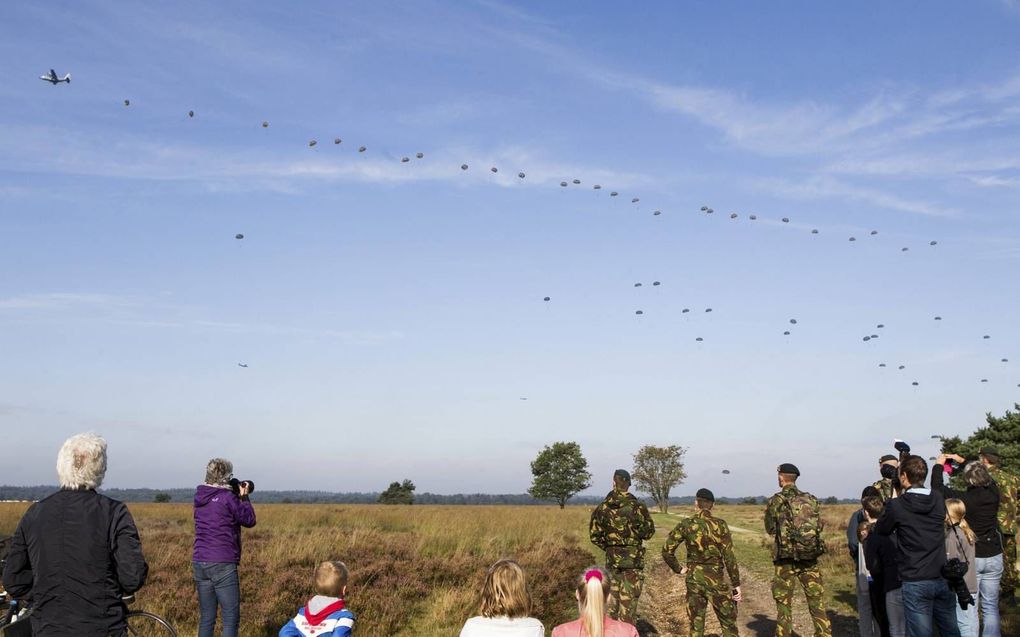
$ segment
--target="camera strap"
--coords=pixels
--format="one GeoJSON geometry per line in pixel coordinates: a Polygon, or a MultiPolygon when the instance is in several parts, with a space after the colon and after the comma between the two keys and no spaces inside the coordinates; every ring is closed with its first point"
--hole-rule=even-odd
{"type": "Polygon", "coordinates": [[[958,545],[959,552],[962,558],[964,563],[968,566],[969,571],[969,561],[967,558],[965,548],[961,539],[959,535],[959,526],[955,524],[951,526],[958,545]]]}

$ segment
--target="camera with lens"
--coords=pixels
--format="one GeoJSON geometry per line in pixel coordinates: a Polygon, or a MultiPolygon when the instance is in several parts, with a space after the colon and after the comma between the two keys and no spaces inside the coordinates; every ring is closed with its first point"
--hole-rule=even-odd
{"type": "Polygon", "coordinates": [[[249,495],[255,491],[254,482],[249,480],[239,480],[236,478],[231,478],[229,481],[229,485],[234,494],[240,496],[240,491],[243,484],[246,488],[249,495]]]}
{"type": "Polygon", "coordinates": [[[970,592],[964,579],[968,569],[968,564],[957,558],[949,558],[942,568],[941,573],[944,579],[946,579],[950,587],[956,594],[959,605],[962,610],[966,610],[969,605],[974,605],[974,599],[970,592]]]}

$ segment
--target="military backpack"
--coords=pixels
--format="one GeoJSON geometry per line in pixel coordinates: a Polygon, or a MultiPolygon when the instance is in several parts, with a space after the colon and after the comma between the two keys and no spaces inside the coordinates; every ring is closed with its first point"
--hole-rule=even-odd
{"type": "Polygon", "coordinates": [[[814,561],[826,552],[826,547],[823,539],[818,500],[813,495],[803,492],[798,492],[791,496],[780,495],[781,504],[778,509],[776,539],[776,559],[791,559],[797,561],[814,561]]]}

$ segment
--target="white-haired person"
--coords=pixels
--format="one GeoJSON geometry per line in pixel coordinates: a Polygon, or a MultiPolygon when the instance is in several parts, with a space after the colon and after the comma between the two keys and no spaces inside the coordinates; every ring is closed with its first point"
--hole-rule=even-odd
{"type": "Polygon", "coordinates": [[[148,571],[142,552],[138,531],[125,504],[95,492],[104,479],[107,468],[107,443],[97,434],[85,433],[67,438],[58,454],[56,467],[61,490],[30,506],[17,527],[3,573],[3,584],[10,596],[32,600],[34,608],[31,617],[32,634],[37,635],[73,635],[81,637],[121,636],[126,634],[126,607],[121,597],[135,593],[144,585],[148,571]]]}
{"type": "Polygon", "coordinates": [[[532,600],[524,571],[516,561],[508,559],[502,559],[493,564],[488,570],[482,591],[479,615],[468,619],[460,631],[460,637],[543,637],[545,633],[543,624],[537,619],[530,617],[532,600]]]}
{"type": "Polygon", "coordinates": [[[574,621],[556,626],[552,632],[552,637],[639,637],[636,627],[631,624],[613,619],[605,615],[612,585],[609,572],[603,568],[594,566],[587,569],[579,576],[575,591],[580,617],[574,621]]]}
{"type": "Polygon", "coordinates": [[[213,637],[218,607],[221,613],[222,637],[237,637],[240,623],[240,593],[238,569],[241,553],[241,527],[252,528],[256,523],[255,511],[248,497],[251,487],[249,482],[235,482],[237,492],[232,488],[233,466],[230,461],[220,458],[213,458],[207,464],[204,484],[197,486],[194,503],[195,538],[193,556],[193,575],[199,600],[200,614],[198,637],[213,637]]]}

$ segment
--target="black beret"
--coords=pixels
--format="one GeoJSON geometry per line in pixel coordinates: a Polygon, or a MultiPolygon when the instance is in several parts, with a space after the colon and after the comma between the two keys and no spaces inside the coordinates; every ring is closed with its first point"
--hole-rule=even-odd
{"type": "Polygon", "coordinates": [[[899,459],[895,456],[890,454],[887,454],[882,456],[879,460],[880,463],[883,463],[887,461],[895,461],[899,459]]]}
{"type": "Polygon", "coordinates": [[[791,474],[799,477],[800,475],[799,469],[794,465],[790,463],[784,463],[778,466],[777,471],[779,473],[791,474]]]}
{"type": "Polygon", "coordinates": [[[993,446],[985,446],[979,450],[980,455],[993,456],[1000,456],[999,452],[997,448],[993,446]]]}
{"type": "Polygon", "coordinates": [[[625,482],[629,484],[631,483],[631,477],[629,472],[624,469],[617,469],[613,474],[614,479],[618,478],[625,482]]]}
{"type": "Polygon", "coordinates": [[[710,490],[705,488],[700,488],[696,493],[696,498],[703,499],[712,502],[716,501],[714,495],[710,490]]]}

